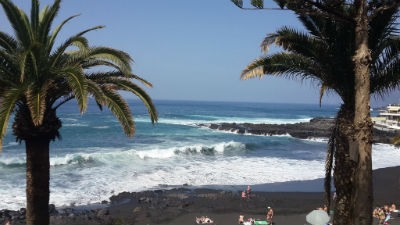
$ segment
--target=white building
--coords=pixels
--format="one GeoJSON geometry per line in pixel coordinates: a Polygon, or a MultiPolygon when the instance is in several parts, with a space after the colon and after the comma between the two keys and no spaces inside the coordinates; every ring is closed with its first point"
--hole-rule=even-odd
{"type": "Polygon", "coordinates": [[[378,117],[373,117],[372,120],[374,123],[374,127],[381,130],[392,131],[400,130],[400,105],[388,105],[385,110],[380,110],[379,115],[378,117]]]}

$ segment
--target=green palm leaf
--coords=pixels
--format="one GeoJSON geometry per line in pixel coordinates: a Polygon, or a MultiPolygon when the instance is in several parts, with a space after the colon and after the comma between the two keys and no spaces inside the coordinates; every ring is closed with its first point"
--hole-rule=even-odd
{"type": "Polygon", "coordinates": [[[28,19],[25,13],[16,6],[9,0],[2,0],[0,3],[2,5],[7,17],[11,24],[19,41],[26,47],[28,47],[33,39],[33,35],[31,30],[30,27],[28,19]]]}
{"type": "Polygon", "coordinates": [[[135,126],[134,124],[132,115],[128,105],[124,99],[115,91],[106,87],[101,88],[103,89],[105,99],[104,97],[105,104],[115,116],[119,121],[122,126],[124,131],[127,136],[133,136],[135,132],[135,126]]]}
{"type": "Polygon", "coordinates": [[[6,91],[2,93],[2,97],[0,100],[0,152],[2,148],[2,142],[7,130],[8,122],[15,107],[17,102],[20,98],[22,94],[23,94],[21,89],[19,88],[11,88],[6,90],[6,91]]]}
{"type": "Polygon", "coordinates": [[[242,8],[243,8],[243,0],[231,0],[231,2],[233,2],[237,7],[242,8]]]}
{"type": "Polygon", "coordinates": [[[30,86],[25,93],[26,99],[26,103],[30,111],[31,116],[33,124],[36,126],[38,126],[42,124],[44,115],[46,108],[46,98],[47,88],[45,88],[49,85],[45,85],[44,87],[38,87],[30,86]]]}
{"type": "Polygon", "coordinates": [[[76,66],[66,66],[58,70],[57,70],[53,72],[59,75],[57,76],[62,76],[66,81],[69,87],[76,99],[81,113],[85,112],[87,108],[88,88],[87,80],[86,79],[83,71],[80,67],[76,66]]]}
{"type": "Polygon", "coordinates": [[[281,76],[289,78],[297,78],[304,79],[308,78],[321,79],[325,79],[324,72],[322,68],[314,61],[302,56],[297,54],[283,53],[279,53],[273,55],[260,58],[254,61],[245,68],[242,72],[241,79],[245,80],[251,78],[258,77],[260,78],[265,75],[269,75],[281,76]]]}
{"type": "Polygon", "coordinates": [[[110,79],[106,81],[108,82],[107,83],[115,84],[120,90],[128,91],[140,98],[145,105],[148,110],[152,123],[156,122],[158,119],[158,117],[156,109],[149,95],[140,87],[132,82],[128,80],[118,79],[110,79]],[[112,81],[115,80],[114,82],[112,81]]]}
{"type": "Polygon", "coordinates": [[[118,70],[122,72],[124,75],[129,76],[130,73],[131,75],[131,68],[130,64],[132,60],[130,56],[126,53],[122,51],[111,48],[105,47],[97,47],[93,48],[90,48],[89,53],[89,57],[108,61],[118,66],[118,70]]]}
{"type": "Polygon", "coordinates": [[[39,1],[37,0],[32,0],[31,7],[31,19],[30,19],[32,28],[35,33],[38,29],[39,25],[39,13],[40,15],[39,8],[39,1]]]}
{"type": "Polygon", "coordinates": [[[257,8],[260,9],[262,9],[264,7],[264,3],[263,0],[251,0],[251,5],[252,5],[257,8]]]}
{"type": "Polygon", "coordinates": [[[49,38],[48,50],[48,54],[50,54],[51,49],[53,48],[54,42],[56,39],[60,31],[66,23],[67,23],[74,18],[78,16],[79,15],[76,15],[72,16],[63,21],[61,24],[56,27],[56,30],[55,28],[49,38]]]}
{"type": "Polygon", "coordinates": [[[38,38],[42,43],[46,43],[46,41],[50,32],[51,26],[60,8],[60,6],[61,0],[55,0],[53,4],[49,7],[44,7],[39,16],[38,38]]]}
{"type": "Polygon", "coordinates": [[[15,50],[18,44],[16,40],[11,36],[5,33],[0,31],[0,47],[3,48],[7,51],[11,51],[15,50]]]}

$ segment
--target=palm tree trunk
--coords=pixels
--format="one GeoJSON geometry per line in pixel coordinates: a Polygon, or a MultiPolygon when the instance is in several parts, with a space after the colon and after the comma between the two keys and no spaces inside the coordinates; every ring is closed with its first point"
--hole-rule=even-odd
{"type": "Polygon", "coordinates": [[[346,105],[342,105],[340,110],[337,115],[336,121],[335,138],[335,151],[334,158],[335,156],[334,179],[334,183],[336,191],[336,196],[334,208],[334,213],[333,224],[347,225],[350,224],[352,214],[351,201],[353,190],[353,173],[355,169],[354,162],[351,161],[349,153],[349,147],[351,143],[351,137],[353,133],[353,128],[352,124],[354,116],[354,110],[346,105]]]}
{"type": "Polygon", "coordinates": [[[353,59],[355,67],[355,107],[354,128],[355,132],[353,137],[354,141],[350,147],[350,154],[352,159],[356,164],[356,169],[354,175],[354,187],[352,199],[352,206],[353,212],[351,224],[358,225],[368,225],[372,224],[372,203],[373,199],[372,180],[372,160],[371,156],[372,146],[372,124],[370,116],[370,87],[369,66],[371,61],[371,57],[368,42],[368,28],[367,5],[366,0],[357,0],[355,3],[357,7],[357,14],[355,18],[355,34],[356,51],[353,59]]]}
{"type": "Polygon", "coordinates": [[[49,212],[48,208],[49,200],[49,184],[50,176],[49,149],[49,145],[50,141],[47,139],[35,138],[31,138],[33,139],[25,140],[26,144],[26,154],[27,160],[26,175],[27,181],[26,188],[27,204],[26,221],[27,225],[49,225],[49,212]]]}

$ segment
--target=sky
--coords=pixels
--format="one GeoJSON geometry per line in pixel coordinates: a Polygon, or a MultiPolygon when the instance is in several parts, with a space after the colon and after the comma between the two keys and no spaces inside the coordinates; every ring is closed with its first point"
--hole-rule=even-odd
{"type": "MultiPolygon", "coordinates": [[[[59,37],[60,42],[68,37],[85,29],[99,25],[105,25],[104,29],[92,32],[86,35],[92,45],[101,45],[120,49],[130,54],[134,60],[133,71],[153,84],[153,88],[145,88],[152,98],[158,100],[186,100],[209,101],[252,102],[312,103],[317,104],[319,100],[319,87],[317,83],[266,76],[262,79],[240,80],[240,73],[251,61],[261,56],[260,45],[265,36],[283,26],[289,26],[299,29],[303,28],[291,12],[286,10],[242,10],[238,8],[229,0],[162,0],[158,1],[140,0],[64,0],[59,14],[54,25],[58,25],[63,20],[72,15],[81,14],[65,26],[59,37]]],[[[399,94],[393,94],[383,98],[372,99],[374,105],[381,105],[400,102],[399,94]]],[[[328,93],[323,100],[323,104],[340,104],[339,98],[333,93],[328,93]]],[[[11,28],[6,21],[3,11],[0,11],[0,29],[11,32],[11,28]]],[[[29,11],[31,1],[25,0],[13,0],[23,9],[29,11]]],[[[51,4],[53,0],[41,0],[41,6],[51,4]]]]}

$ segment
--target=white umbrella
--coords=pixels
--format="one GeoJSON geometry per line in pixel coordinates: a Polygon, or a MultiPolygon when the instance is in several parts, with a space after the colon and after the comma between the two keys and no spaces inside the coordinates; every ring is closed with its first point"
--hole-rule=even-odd
{"type": "Polygon", "coordinates": [[[306,221],[309,223],[313,225],[325,225],[329,222],[330,218],[327,213],[323,210],[313,210],[313,211],[309,213],[306,217],[306,221]]]}

